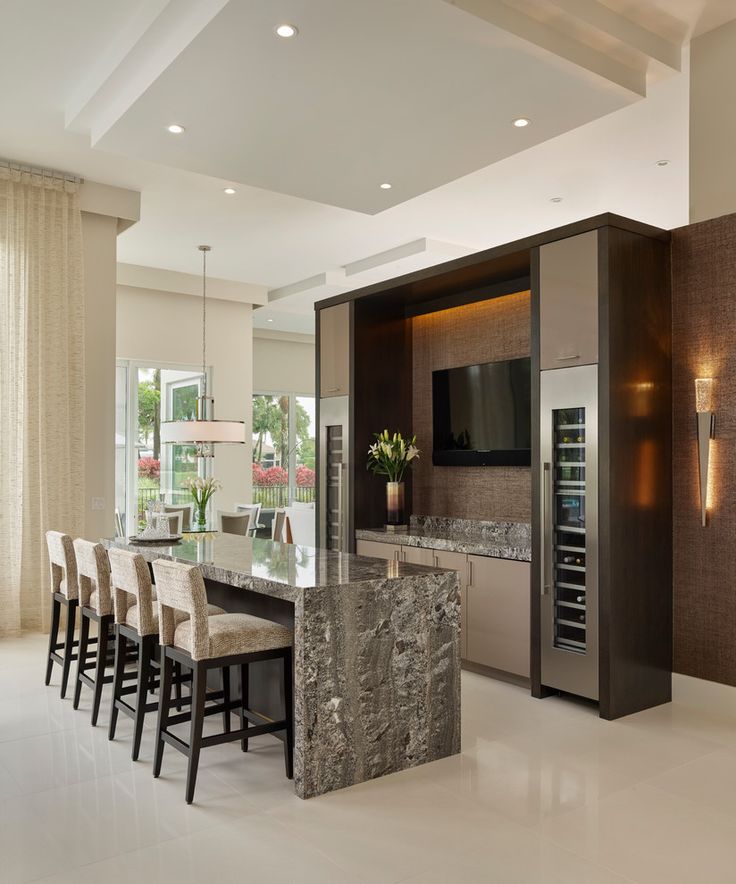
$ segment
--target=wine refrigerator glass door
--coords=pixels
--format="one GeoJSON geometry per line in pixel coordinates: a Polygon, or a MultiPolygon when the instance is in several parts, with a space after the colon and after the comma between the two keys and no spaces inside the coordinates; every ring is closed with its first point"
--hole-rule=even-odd
{"type": "Polygon", "coordinates": [[[541,372],[541,416],[540,427],[541,479],[540,522],[543,534],[541,588],[541,639],[542,683],[546,686],[598,700],[598,509],[597,366],[590,365],[541,372]]]}

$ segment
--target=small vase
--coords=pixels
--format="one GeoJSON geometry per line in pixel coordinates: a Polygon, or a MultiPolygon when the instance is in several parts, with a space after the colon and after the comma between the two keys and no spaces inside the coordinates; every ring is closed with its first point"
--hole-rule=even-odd
{"type": "Polygon", "coordinates": [[[195,521],[197,529],[201,531],[204,531],[206,527],[206,504],[200,505],[195,505],[195,521]]]}
{"type": "Polygon", "coordinates": [[[396,530],[404,526],[405,520],[404,506],[405,506],[404,482],[386,482],[386,497],[387,517],[386,526],[388,530],[396,530]]]}

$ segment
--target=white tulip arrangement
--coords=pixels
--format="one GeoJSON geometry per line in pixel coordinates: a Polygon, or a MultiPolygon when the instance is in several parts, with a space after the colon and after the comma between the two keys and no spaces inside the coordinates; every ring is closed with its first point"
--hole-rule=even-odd
{"type": "Polygon", "coordinates": [[[194,503],[195,511],[195,520],[200,527],[206,524],[206,511],[207,505],[210,499],[215,492],[222,489],[222,483],[214,477],[203,478],[199,476],[185,479],[181,487],[190,491],[194,503]]]}
{"type": "Polygon", "coordinates": [[[386,476],[390,482],[401,482],[406,469],[419,457],[420,452],[416,445],[416,436],[411,437],[411,439],[405,440],[400,433],[396,432],[391,435],[387,429],[381,433],[375,434],[376,441],[369,446],[367,468],[371,470],[374,474],[386,476]]]}

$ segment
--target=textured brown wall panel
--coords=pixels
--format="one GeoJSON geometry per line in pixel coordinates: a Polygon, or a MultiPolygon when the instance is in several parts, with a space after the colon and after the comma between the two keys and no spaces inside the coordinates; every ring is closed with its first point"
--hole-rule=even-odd
{"type": "Polygon", "coordinates": [[[434,467],[431,462],[432,442],[432,370],[528,356],[530,352],[530,293],[515,294],[413,318],[413,428],[423,455],[414,471],[412,510],[416,514],[475,519],[496,519],[529,522],[531,514],[531,470],[526,467],[434,467]]]}
{"type": "Polygon", "coordinates": [[[736,686],[736,421],[736,214],[674,230],[672,244],[673,305],[673,390],[674,424],[673,453],[674,561],[674,669],[678,672],[736,686]],[[711,448],[712,502],[707,528],[701,528],[695,419],[694,378],[715,377],[716,434],[711,448]]]}

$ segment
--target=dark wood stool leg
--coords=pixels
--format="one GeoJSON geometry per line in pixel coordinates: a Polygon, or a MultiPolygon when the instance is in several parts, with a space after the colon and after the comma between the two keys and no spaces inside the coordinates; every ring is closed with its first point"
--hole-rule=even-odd
{"type": "Polygon", "coordinates": [[[115,735],[118,713],[116,702],[122,695],[123,678],[125,667],[125,659],[127,652],[127,639],[116,629],[115,656],[113,681],[112,702],[109,726],[108,739],[113,740],[115,735]]]}
{"type": "Polygon", "coordinates": [[[161,734],[168,727],[168,717],[171,694],[171,685],[173,662],[166,653],[166,649],[162,646],[161,650],[160,671],[159,702],[156,737],[156,743],[153,770],[153,775],[156,779],[160,774],[162,763],[164,747],[164,741],[161,734]]]}
{"type": "Polygon", "coordinates": [[[83,611],[80,611],[81,617],[79,642],[77,652],[77,672],[73,698],[73,708],[77,711],[79,704],[82,685],[82,681],[81,677],[85,671],[85,664],[87,656],[90,622],[89,618],[84,615],[83,611]]]}
{"type": "Polygon", "coordinates": [[[223,701],[225,708],[223,712],[223,728],[225,733],[231,732],[231,713],[229,708],[230,698],[230,668],[226,666],[221,669],[222,675],[223,701]]]}
{"type": "Polygon", "coordinates": [[[63,652],[62,677],[60,693],[61,699],[65,698],[73,652],[74,635],[76,623],[76,614],[78,603],[76,599],[68,601],[66,608],[67,612],[67,618],[65,640],[63,652]]]}
{"type": "Polygon", "coordinates": [[[58,635],[60,622],[60,615],[61,605],[59,601],[52,596],[52,617],[49,636],[49,651],[46,669],[45,681],[45,685],[49,685],[51,677],[54,661],[51,655],[55,652],[58,639],[58,635]]]}
{"type": "Polygon", "coordinates": [[[178,661],[174,663],[175,691],[176,708],[179,713],[182,709],[182,687],[181,680],[182,674],[181,665],[178,661]]]}
{"type": "Polygon", "coordinates": [[[193,673],[189,751],[186,790],[186,803],[191,805],[194,796],[202,736],[205,706],[206,690],[206,667],[199,662],[195,662],[193,673]]]}
{"type": "MultiPolygon", "coordinates": [[[[249,664],[240,664],[241,697],[240,714],[240,726],[241,730],[245,728],[247,724],[247,720],[244,712],[249,708],[249,664]]],[[[241,739],[241,750],[247,753],[249,745],[248,738],[241,739]]]]}
{"type": "Polygon", "coordinates": [[[104,685],[104,681],[107,658],[108,644],[108,621],[106,618],[98,621],[98,636],[97,653],[94,678],[93,701],[91,720],[92,727],[96,726],[98,721],[101,698],[104,685]]]}
{"type": "Polygon", "coordinates": [[[294,741],[293,724],[293,696],[292,673],[292,652],[290,648],[285,654],[283,660],[284,689],[285,709],[286,730],[284,744],[285,761],[286,775],[288,779],[293,779],[293,745],[294,741]]]}
{"type": "Polygon", "coordinates": [[[151,659],[152,647],[150,641],[147,636],[142,639],[139,645],[138,678],[136,696],[136,708],[134,722],[134,737],[131,757],[133,761],[137,761],[139,756],[148,692],[151,669],[151,659]]]}

